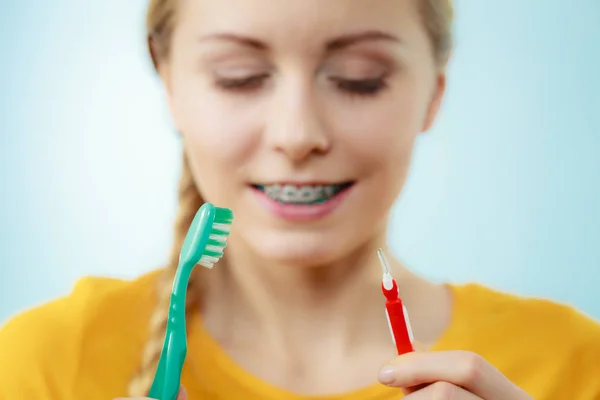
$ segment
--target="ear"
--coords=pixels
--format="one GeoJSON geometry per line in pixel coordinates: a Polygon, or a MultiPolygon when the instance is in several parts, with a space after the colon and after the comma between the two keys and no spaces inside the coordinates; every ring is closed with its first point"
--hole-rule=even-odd
{"type": "Polygon", "coordinates": [[[427,112],[423,127],[422,132],[428,131],[432,126],[438,114],[446,88],[446,75],[445,71],[440,73],[439,73],[436,79],[435,85],[432,97],[427,112]]]}

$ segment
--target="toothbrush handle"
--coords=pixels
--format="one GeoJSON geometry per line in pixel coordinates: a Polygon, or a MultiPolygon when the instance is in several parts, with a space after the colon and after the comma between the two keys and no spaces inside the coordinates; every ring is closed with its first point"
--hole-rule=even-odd
{"type": "Polygon", "coordinates": [[[412,342],[413,341],[411,328],[405,308],[399,298],[398,299],[386,301],[386,312],[391,333],[393,339],[397,350],[397,354],[400,355],[410,352],[414,350],[412,342]]]}
{"type": "Polygon", "coordinates": [[[183,365],[186,357],[187,351],[186,325],[185,316],[185,297],[182,302],[175,294],[171,294],[171,299],[165,339],[158,366],[148,397],[160,400],[176,400],[178,394],[180,389],[180,382],[183,365]]]}

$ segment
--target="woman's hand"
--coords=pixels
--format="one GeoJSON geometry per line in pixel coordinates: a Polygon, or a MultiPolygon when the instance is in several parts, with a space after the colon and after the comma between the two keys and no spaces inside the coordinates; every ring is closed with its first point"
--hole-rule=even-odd
{"type": "MultiPolygon", "coordinates": [[[[188,400],[187,392],[186,392],[185,388],[181,387],[180,391],[176,400],[188,400]]],[[[113,400],[156,400],[154,399],[149,398],[143,397],[145,398],[118,398],[113,400]]]]}
{"type": "Polygon", "coordinates": [[[380,382],[388,386],[402,388],[406,395],[405,400],[445,399],[460,400],[533,400],[530,396],[510,381],[495,368],[480,356],[472,352],[462,351],[418,352],[401,355],[382,368],[379,375],[380,382]]]}

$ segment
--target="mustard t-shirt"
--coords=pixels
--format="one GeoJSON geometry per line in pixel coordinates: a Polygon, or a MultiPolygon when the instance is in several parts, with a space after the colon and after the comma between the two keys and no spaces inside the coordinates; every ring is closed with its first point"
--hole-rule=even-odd
{"type": "MultiPolygon", "coordinates": [[[[154,291],[157,272],[132,281],[98,278],[87,278],[80,281],[69,296],[23,313],[12,320],[0,330],[0,400],[106,400],[125,395],[130,378],[139,364],[147,334],[145,329],[155,304],[154,291]]],[[[450,325],[433,350],[460,349],[479,353],[537,400],[600,400],[600,325],[570,308],[544,300],[526,299],[501,293],[473,284],[452,287],[455,297],[453,317],[450,325]]],[[[294,394],[263,381],[237,365],[202,328],[200,321],[195,322],[188,338],[188,357],[181,380],[188,391],[190,400],[396,400],[402,397],[399,391],[376,383],[357,391],[327,396],[314,397],[294,394]]]]}

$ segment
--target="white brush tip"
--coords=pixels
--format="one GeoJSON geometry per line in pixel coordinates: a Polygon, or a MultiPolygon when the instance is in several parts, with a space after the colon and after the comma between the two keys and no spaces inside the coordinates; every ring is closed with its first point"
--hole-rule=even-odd
{"type": "Polygon", "coordinates": [[[377,250],[377,254],[379,259],[383,274],[389,274],[390,271],[389,264],[385,255],[382,249],[380,248],[378,249],[377,250]]]}

